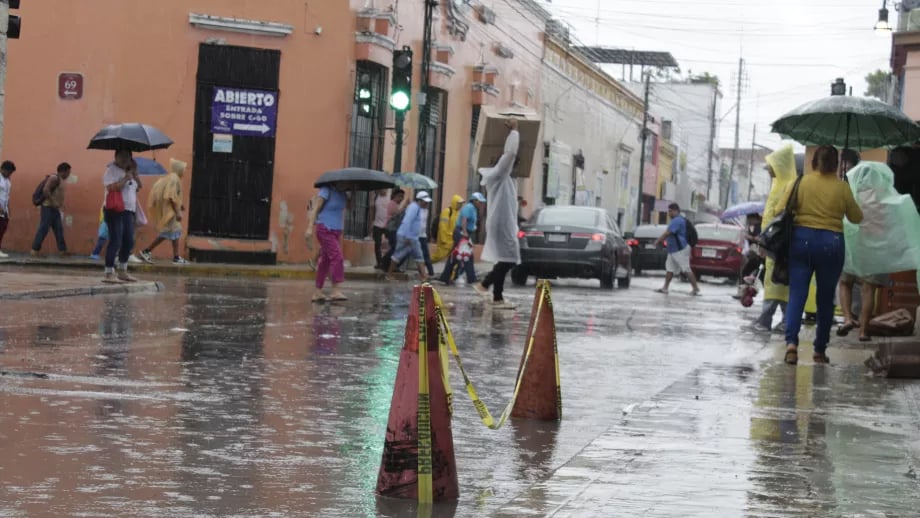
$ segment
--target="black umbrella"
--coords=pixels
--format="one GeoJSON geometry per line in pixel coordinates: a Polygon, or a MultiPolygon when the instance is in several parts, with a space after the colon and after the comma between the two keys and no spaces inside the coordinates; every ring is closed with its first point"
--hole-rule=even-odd
{"type": "Polygon", "coordinates": [[[321,187],[341,183],[348,183],[350,188],[360,191],[370,191],[382,189],[387,189],[395,187],[396,183],[390,175],[384,172],[361,168],[347,168],[325,172],[315,183],[314,187],[321,187]]]}
{"type": "Polygon", "coordinates": [[[125,149],[134,152],[141,152],[167,148],[174,144],[172,140],[159,130],[148,125],[136,123],[124,123],[105,127],[92,138],[87,149],[106,150],[118,150],[125,149]]]}

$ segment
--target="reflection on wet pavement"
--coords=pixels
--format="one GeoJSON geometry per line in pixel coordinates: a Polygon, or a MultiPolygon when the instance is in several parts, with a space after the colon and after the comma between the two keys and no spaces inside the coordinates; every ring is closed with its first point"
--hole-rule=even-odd
{"type": "MultiPolygon", "coordinates": [[[[912,385],[864,378],[862,367],[786,368],[770,359],[766,339],[737,333],[746,311],[727,297],[731,288],[708,286],[702,300],[674,294],[665,299],[651,292],[657,281],[637,278],[633,290],[604,291],[578,284],[554,290],[562,369],[563,419],[559,424],[514,420],[497,432],[484,428],[456,380],[454,434],[461,494],[459,502],[418,511],[412,503],[373,497],[408,304],[408,285],[354,284],[347,304],[311,306],[309,285],[298,281],[172,280],[163,294],[4,303],[0,327],[0,403],[0,516],[252,516],[527,516],[731,516],[904,515],[920,507],[917,475],[918,399],[912,385]]],[[[511,392],[528,324],[527,312],[493,313],[466,290],[442,290],[465,363],[482,397],[493,408],[501,408],[511,392]]],[[[528,309],[532,288],[510,292],[513,299],[528,309]]]]}

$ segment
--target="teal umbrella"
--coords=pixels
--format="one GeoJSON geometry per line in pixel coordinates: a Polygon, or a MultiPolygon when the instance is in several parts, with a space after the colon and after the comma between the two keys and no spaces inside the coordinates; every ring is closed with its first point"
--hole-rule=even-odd
{"type": "Polygon", "coordinates": [[[775,121],[772,125],[773,132],[805,145],[826,145],[861,150],[912,144],[920,139],[920,126],[898,109],[873,98],[845,96],[831,96],[804,104],[775,121]]]}

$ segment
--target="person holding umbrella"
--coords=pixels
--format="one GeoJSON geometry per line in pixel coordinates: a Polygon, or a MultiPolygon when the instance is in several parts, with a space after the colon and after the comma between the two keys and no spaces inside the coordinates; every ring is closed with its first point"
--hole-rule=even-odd
{"type": "Polygon", "coordinates": [[[324,186],[320,188],[317,202],[313,205],[312,212],[308,217],[308,227],[306,233],[307,240],[315,233],[320,249],[320,254],[316,269],[315,285],[317,290],[312,299],[316,303],[331,301],[348,301],[340,287],[344,281],[344,258],[340,244],[340,238],[344,229],[344,221],[345,211],[349,204],[349,198],[347,194],[349,184],[340,182],[324,186]],[[331,276],[333,287],[328,297],[323,292],[327,276],[331,276]]]}
{"type": "Polygon", "coordinates": [[[103,176],[103,184],[106,190],[104,213],[104,219],[109,231],[109,242],[106,249],[105,272],[104,283],[134,282],[138,280],[128,273],[128,262],[134,246],[137,203],[137,193],[141,185],[131,151],[126,149],[115,150],[115,160],[108,165],[103,176]],[[118,270],[116,275],[116,257],[118,261],[118,270]]]}

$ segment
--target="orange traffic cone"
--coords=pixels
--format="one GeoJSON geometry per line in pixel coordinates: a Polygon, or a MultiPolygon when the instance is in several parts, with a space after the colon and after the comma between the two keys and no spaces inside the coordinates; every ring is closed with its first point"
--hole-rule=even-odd
{"type": "Polygon", "coordinates": [[[401,354],[391,405],[376,492],[382,496],[410,499],[425,503],[458,499],[459,493],[447,395],[442,378],[439,354],[439,328],[436,316],[432,288],[416,286],[413,290],[406,330],[406,338],[401,354]]]}
{"type": "Polygon", "coordinates": [[[554,315],[550,293],[550,283],[546,280],[538,280],[528,335],[528,343],[525,347],[520,368],[527,362],[527,366],[511,416],[515,417],[544,420],[561,420],[561,394],[554,315]],[[528,361],[528,346],[530,350],[530,356],[528,361]]]}

